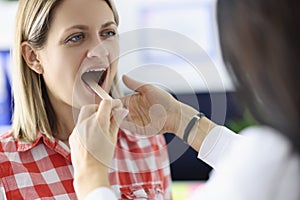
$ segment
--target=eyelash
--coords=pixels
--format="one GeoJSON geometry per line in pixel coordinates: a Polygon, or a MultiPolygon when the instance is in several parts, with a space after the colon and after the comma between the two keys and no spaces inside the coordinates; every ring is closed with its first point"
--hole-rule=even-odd
{"type": "Polygon", "coordinates": [[[65,40],[66,45],[68,43],[74,43],[78,42],[86,37],[85,36],[83,33],[81,33],[79,34],[72,35],[65,40]],[[76,38],[77,36],[77,38],[80,37],[79,40],[74,40],[76,41],[72,40],[76,38]]]}
{"type": "MultiPolygon", "coordinates": [[[[81,41],[86,38],[86,35],[83,33],[78,33],[80,34],[76,34],[72,35],[65,40],[65,42],[66,44],[71,43],[76,43],[81,41]],[[78,38],[79,37],[81,38],[78,38]]],[[[117,35],[116,31],[112,30],[104,30],[106,31],[102,31],[100,35],[101,38],[106,39],[114,37],[116,35],[117,35]]]]}
{"type": "Polygon", "coordinates": [[[102,37],[104,37],[104,39],[110,38],[115,36],[117,34],[115,30],[107,30],[103,31],[100,35],[102,37]]]}

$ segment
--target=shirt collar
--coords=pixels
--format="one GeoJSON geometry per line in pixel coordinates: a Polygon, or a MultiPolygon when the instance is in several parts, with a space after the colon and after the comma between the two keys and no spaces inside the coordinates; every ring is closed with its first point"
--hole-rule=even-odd
{"type": "Polygon", "coordinates": [[[31,142],[27,142],[20,140],[16,140],[17,150],[17,151],[22,152],[29,150],[35,147],[43,137],[43,134],[39,132],[38,131],[35,141],[31,142]]]}
{"type": "Polygon", "coordinates": [[[69,147],[61,141],[55,138],[49,139],[44,133],[40,132],[38,132],[37,135],[36,140],[32,142],[26,142],[18,140],[16,141],[17,149],[18,152],[24,152],[32,149],[38,145],[40,143],[42,143],[52,150],[60,154],[65,157],[69,160],[71,160],[70,151],[69,147]]]}

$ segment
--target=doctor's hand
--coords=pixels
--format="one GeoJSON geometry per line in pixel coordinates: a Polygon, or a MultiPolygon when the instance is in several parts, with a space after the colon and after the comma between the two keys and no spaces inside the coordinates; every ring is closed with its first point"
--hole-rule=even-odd
{"type": "Polygon", "coordinates": [[[101,186],[105,186],[109,187],[108,173],[110,164],[113,158],[120,123],[129,112],[125,109],[124,109],[120,100],[103,99],[99,105],[89,105],[81,108],[76,125],[69,139],[72,163],[74,168],[74,188],[79,199],[84,199],[87,194],[94,189],[101,186]]]}
{"type": "Polygon", "coordinates": [[[135,133],[148,136],[153,135],[160,134],[168,132],[176,133],[179,128],[181,119],[181,103],[174,98],[170,94],[163,90],[150,84],[141,83],[125,75],[124,74],[123,79],[124,84],[130,89],[135,91],[136,93],[121,98],[123,104],[125,108],[129,109],[129,115],[122,121],[121,127],[135,133]]]}

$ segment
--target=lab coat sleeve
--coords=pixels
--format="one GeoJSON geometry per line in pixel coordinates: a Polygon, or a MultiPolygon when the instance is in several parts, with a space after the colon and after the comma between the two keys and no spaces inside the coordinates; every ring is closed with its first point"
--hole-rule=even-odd
{"type": "Polygon", "coordinates": [[[209,133],[204,140],[202,145],[201,146],[198,154],[198,158],[202,160],[208,164],[215,169],[218,167],[218,162],[226,155],[227,155],[230,150],[230,149],[235,142],[242,139],[242,136],[239,135],[235,133],[227,128],[223,126],[215,126],[209,133]]]}
{"type": "Polygon", "coordinates": [[[92,191],[86,196],[85,200],[117,200],[117,198],[113,191],[113,190],[110,189],[106,187],[100,187],[98,188],[97,188],[92,191]]]}

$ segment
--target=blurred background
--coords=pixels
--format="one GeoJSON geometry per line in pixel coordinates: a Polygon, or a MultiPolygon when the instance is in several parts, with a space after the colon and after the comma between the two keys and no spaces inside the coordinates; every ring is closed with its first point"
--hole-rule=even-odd
{"type": "MultiPolygon", "coordinates": [[[[170,31],[176,34],[199,47],[201,52],[190,48],[187,53],[192,59],[195,66],[191,67],[191,63],[177,56],[164,55],[160,52],[147,51],[130,53],[120,59],[119,72],[120,76],[125,73],[133,76],[138,79],[155,83],[170,91],[176,98],[200,110],[217,123],[224,124],[237,131],[250,124],[251,120],[246,110],[239,105],[234,99],[235,93],[230,79],[221,58],[215,14],[215,0],[187,0],[183,1],[163,0],[149,0],[145,1],[127,0],[114,0],[120,16],[120,24],[119,31],[120,35],[143,28],[152,28],[170,31]],[[156,62],[155,67],[147,67],[156,62]]],[[[0,0],[0,133],[7,131],[10,125],[12,112],[11,83],[10,75],[12,67],[10,51],[12,47],[14,22],[18,1],[0,0]]],[[[166,134],[171,163],[171,169],[177,200],[181,196],[188,195],[188,191],[206,180],[211,169],[208,165],[197,159],[197,153],[171,134],[166,134]]],[[[147,35],[141,33],[136,35],[137,42],[147,40],[147,35]]],[[[180,50],[181,46],[175,44],[179,41],[174,41],[174,48],[180,50]]],[[[125,92],[129,92],[125,87],[125,92]]]]}

